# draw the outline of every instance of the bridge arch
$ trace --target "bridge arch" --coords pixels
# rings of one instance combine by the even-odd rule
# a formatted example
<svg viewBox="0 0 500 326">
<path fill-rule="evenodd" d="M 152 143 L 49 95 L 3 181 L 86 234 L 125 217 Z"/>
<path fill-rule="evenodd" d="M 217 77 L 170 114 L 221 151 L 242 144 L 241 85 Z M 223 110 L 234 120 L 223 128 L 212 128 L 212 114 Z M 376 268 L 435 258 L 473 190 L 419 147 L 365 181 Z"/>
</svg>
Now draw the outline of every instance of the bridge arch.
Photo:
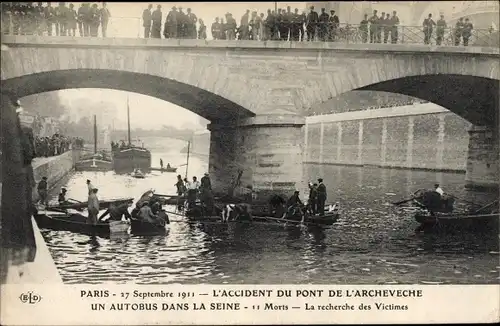
<svg viewBox="0 0 500 326">
<path fill-rule="evenodd" d="M 499 99 L 498 94 L 499 84 L 499 80 L 490 78 L 464 75 L 448 74 L 430 74 L 432 75 L 412 76 L 388 80 L 358 88 L 357 90 L 364 90 L 379 91 L 403 94 L 428 101 L 444 107 L 467 120 L 475 125 L 492 125 L 495 121 L 492 117 L 498 116 Z"/>
<path fill-rule="evenodd" d="M 212 122 L 233 122 L 255 116 L 254 113 L 231 101 L 208 91 L 172 79 L 141 73 L 104 69 L 70 69 L 36 73 L 8 79 L 1 81 L 2 90 L 8 91 L 19 98 L 44 92 L 77 88 L 99 88 L 126 91 L 146 95 L 167 101 L 189 110 Z"/>
</svg>

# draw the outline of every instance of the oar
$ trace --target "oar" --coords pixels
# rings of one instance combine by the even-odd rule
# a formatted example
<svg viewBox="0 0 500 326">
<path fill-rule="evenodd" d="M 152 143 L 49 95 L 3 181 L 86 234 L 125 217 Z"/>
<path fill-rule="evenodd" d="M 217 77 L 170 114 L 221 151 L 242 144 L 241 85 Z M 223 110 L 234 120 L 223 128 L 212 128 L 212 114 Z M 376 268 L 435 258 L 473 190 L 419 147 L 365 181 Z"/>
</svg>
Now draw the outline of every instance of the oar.
<svg viewBox="0 0 500 326">
<path fill-rule="evenodd" d="M 154 195 L 160 197 L 165 197 L 169 198 L 176 197 L 179 195 L 169 195 L 159 194 L 155 193 Z"/>
<path fill-rule="evenodd" d="M 78 203 L 83 203 L 83 202 L 72 198 L 68 198 L 68 201 L 71 201 L 69 200 L 74 201 Z"/>
<path fill-rule="evenodd" d="M 453 198 L 464 202 L 469 204 L 479 206 L 479 207 L 483 206 L 483 204 L 479 204 L 459 198 L 453 195 L 449 194 L 446 194 L 449 196 Z"/>
<path fill-rule="evenodd" d="M 398 205 L 411 201 L 415 199 L 415 197 L 411 197 L 413 198 L 403 200 L 401 201 L 396 202 L 392 202 L 393 205 Z"/>
</svg>

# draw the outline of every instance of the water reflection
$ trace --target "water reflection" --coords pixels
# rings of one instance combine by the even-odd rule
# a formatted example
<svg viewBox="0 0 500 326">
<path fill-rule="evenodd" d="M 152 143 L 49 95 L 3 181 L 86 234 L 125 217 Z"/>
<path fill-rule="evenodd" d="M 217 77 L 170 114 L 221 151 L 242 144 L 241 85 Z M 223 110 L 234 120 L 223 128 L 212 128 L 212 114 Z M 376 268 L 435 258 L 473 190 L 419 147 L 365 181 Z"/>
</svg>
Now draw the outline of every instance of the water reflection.
<svg viewBox="0 0 500 326">
<path fill-rule="evenodd" d="M 179 283 L 359 283 L 419 283 L 425 281 L 452 283 L 499 283 L 498 229 L 480 234 L 459 233 L 433 234 L 415 234 L 416 223 L 412 216 L 394 208 L 390 203 L 419 188 L 430 188 L 439 177 L 445 190 L 461 197 L 468 196 L 463 187 L 464 175 L 442 173 L 440 177 L 432 172 L 353 167 L 307 165 L 305 169 L 305 182 L 323 177 L 328 188 L 330 202 L 338 201 L 341 206 L 341 218 L 333 227 L 325 229 L 279 225 L 221 224 L 190 224 L 182 222 L 180 217 L 171 218 L 170 230 L 166 236 L 142 237 L 127 234 L 107 239 L 78 235 L 67 232 L 42 231 L 65 283 L 83 283 L 130 282 L 144 284 Z M 70 198 L 81 199 L 86 197 L 85 179 L 89 179 L 100 188 L 100 193 L 112 197 L 131 196 L 136 197 L 147 189 L 154 188 L 160 193 L 173 193 L 176 174 L 157 172 L 142 180 L 106 173 L 99 174 L 77 173 L 68 183 Z M 206 170 L 206 162 L 193 159 L 190 163 L 190 171 L 199 175 Z"/>
</svg>

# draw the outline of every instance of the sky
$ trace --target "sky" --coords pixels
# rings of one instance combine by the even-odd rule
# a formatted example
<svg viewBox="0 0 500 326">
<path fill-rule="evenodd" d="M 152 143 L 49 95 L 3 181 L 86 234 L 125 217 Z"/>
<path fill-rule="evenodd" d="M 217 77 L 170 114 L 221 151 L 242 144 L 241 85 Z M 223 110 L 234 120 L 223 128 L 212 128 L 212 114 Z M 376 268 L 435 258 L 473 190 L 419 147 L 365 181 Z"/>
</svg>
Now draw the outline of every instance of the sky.
<svg viewBox="0 0 500 326">
<path fill-rule="evenodd" d="M 151 130 L 161 129 L 163 125 L 186 129 L 203 129 L 204 125 L 199 120 L 207 121 L 206 120 L 186 109 L 168 102 L 145 95 L 115 90 L 101 89 L 71 89 L 67 90 L 59 91 L 59 98 L 63 104 L 74 108 L 70 114 L 73 121 L 83 116 L 101 115 L 98 120 L 116 129 L 127 129 L 127 97 L 129 101 L 130 110 L 131 128 L 139 128 Z M 85 110 L 80 109 L 84 105 L 93 109 Z"/>
</svg>

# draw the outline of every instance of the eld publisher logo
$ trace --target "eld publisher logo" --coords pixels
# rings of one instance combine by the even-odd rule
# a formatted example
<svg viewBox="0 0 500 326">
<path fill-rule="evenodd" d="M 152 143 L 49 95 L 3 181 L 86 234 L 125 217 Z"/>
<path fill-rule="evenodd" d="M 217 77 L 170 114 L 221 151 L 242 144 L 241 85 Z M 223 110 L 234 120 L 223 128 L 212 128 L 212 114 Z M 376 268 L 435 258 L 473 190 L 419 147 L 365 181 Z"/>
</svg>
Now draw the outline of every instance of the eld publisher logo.
<svg viewBox="0 0 500 326">
<path fill-rule="evenodd" d="M 35 294 L 31 291 L 27 293 L 22 293 L 19 298 L 22 303 L 35 304 L 41 301 L 42 297 L 39 295 Z"/>
</svg>

